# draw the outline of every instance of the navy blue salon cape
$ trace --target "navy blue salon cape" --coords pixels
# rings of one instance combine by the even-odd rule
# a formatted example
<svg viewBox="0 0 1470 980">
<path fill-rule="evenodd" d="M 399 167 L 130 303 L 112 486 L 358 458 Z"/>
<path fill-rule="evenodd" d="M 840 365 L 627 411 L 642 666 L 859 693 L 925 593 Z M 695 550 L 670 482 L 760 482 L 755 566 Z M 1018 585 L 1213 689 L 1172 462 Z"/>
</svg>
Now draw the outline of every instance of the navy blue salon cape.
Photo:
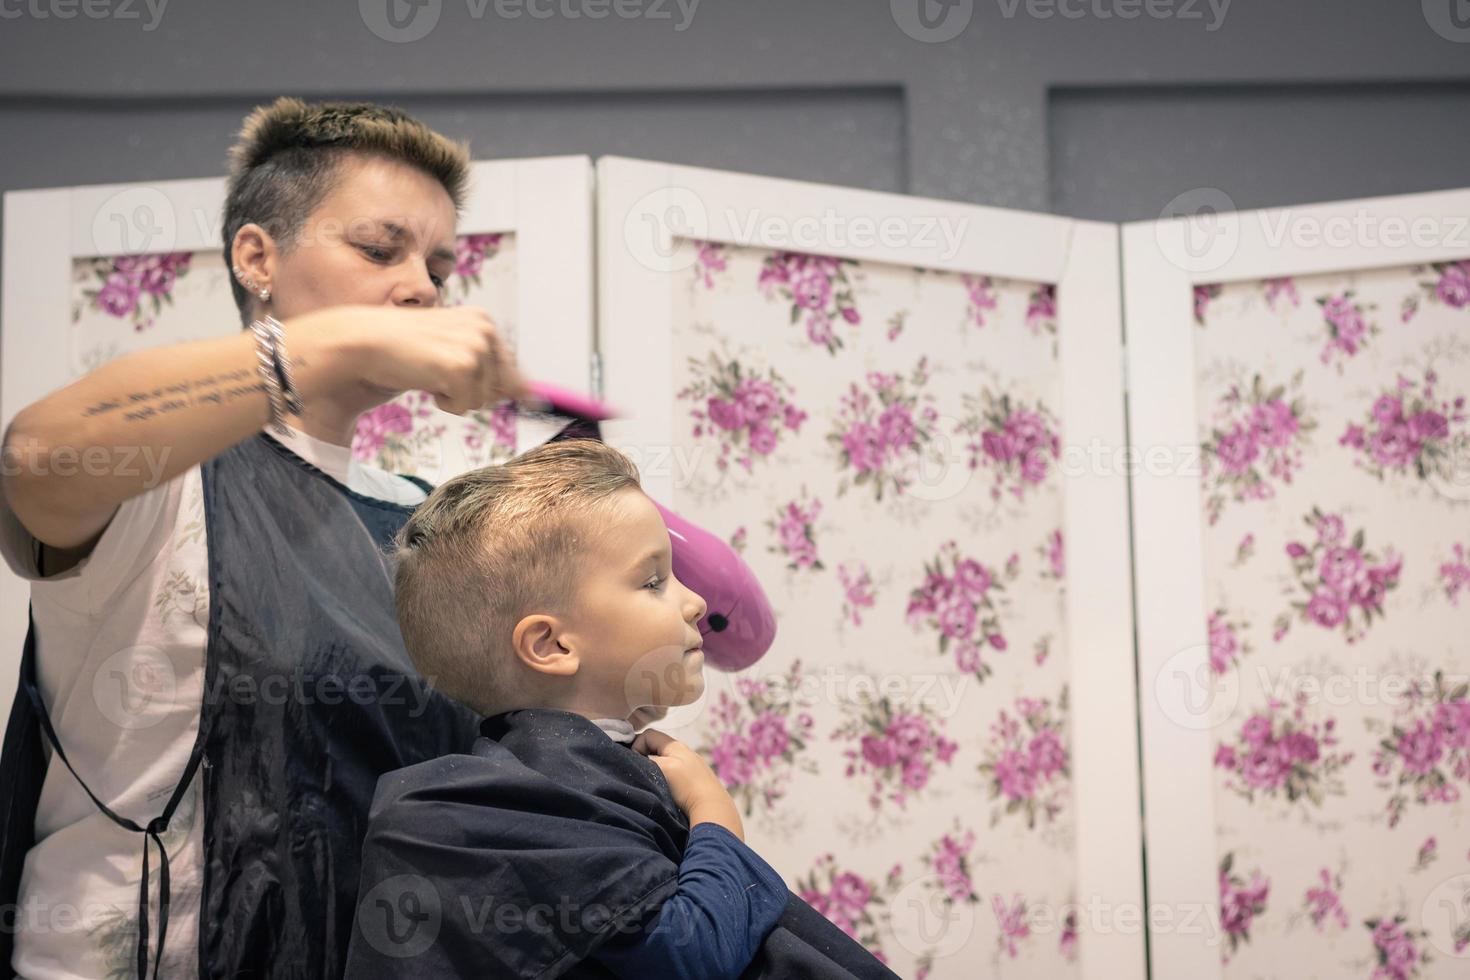
<svg viewBox="0 0 1470 980">
<path fill-rule="evenodd" d="M 677 888 L 680 863 L 690 828 L 658 766 L 627 745 L 612 740 L 594 722 L 572 712 L 538 707 L 505 712 L 484 719 L 470 754 L 447 756 L 385 774 L 379 781 L 363 846 L 356 918 L 345 973 L 356 980 L 445 977 L 608 978 L 614 974 L 588 957 L 602 946 L 647 925 Z M 875 956 L 788 889 L 787 906 L 740 978 L 834 978 L 897 978 Z"/>
</svg>

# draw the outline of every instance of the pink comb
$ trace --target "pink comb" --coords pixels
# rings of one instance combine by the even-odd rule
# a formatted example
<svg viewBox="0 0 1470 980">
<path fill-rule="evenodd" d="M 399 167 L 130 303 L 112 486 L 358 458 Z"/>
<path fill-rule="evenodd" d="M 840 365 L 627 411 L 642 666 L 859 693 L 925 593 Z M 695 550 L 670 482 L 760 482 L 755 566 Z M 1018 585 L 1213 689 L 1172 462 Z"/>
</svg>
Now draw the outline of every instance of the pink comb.
<svg viewBox="0 0 1470 980">
<path fill-rule="evenodd" d="M 622 413 L 608 405 L 590 397 L 542 381 L 527 381 L 526 387 L 531 396 L 530 404 L 525 406 L 532 411 L 557 414 L 566 417 L 588 421 L 602 421 L 619 417 Z"/>
</svg>

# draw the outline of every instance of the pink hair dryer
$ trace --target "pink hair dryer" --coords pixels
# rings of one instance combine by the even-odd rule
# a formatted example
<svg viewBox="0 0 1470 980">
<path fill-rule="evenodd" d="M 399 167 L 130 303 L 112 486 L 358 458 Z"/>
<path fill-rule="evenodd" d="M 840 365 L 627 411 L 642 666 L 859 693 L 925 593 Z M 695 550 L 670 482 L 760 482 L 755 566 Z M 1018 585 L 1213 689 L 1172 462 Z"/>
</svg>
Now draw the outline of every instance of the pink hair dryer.
<svg viewBox="0 0 1470 980">
<path fill-rule="evenodd" d="M 654 501 L 671 535 L 673 574 L 687 586 L 705 599 L 708 609 L 698 628 L 703 636 L 706 664 L 731 673 L 751 666 L 772 647 L 777 623 L 769 600 L 749 566 L 726 542 Z M 520 406 L 533 414 L 560 416 L 573 422 L 552 438 L 602 438 L 598 422 L 619 416 L 616 410 L 593 399 L 540 382 L 526 384 L 531 397 Z"/>
</svg>

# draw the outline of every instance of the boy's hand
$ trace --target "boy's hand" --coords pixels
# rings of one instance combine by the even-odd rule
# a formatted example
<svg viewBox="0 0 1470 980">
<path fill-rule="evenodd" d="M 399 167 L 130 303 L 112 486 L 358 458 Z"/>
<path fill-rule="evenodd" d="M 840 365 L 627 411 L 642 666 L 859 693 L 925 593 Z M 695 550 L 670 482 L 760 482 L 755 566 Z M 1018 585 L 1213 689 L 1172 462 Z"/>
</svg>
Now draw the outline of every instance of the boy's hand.
<svg viewBox="0 0 1470 980">
<path fill-rule="evenodd" d="M 691 826 L 707 820 L 719 823 L 743 841 L 743 829 L 738 812 L 728 792 L 715 773 L 700 755 L 687 745 L 656 729 L 647 729 L 635 738 L 632 747 L 658 765 L 669 784 L 675 802 L 689 818 Z"/>
</svg>

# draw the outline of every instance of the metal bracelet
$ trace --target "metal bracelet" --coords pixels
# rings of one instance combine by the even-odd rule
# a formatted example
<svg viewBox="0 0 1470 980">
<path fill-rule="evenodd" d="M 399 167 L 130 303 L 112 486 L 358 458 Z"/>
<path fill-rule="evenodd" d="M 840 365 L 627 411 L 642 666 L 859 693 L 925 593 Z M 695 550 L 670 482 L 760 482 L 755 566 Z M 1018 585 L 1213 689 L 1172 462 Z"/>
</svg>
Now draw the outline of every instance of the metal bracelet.
<svg viewBox="0 0 1470 980">
<path fill-rule="evenodd" d="M 258 319 L 252 322 L 250 326 L 256 337 L 256 349 L 257 369 L 266 387 L 270 408 L 269 426 L 279 435 L 288 436 L 290 431 L 283 421 L 283 399 L 279 380 L 274 365 L 274 345 L 269 329 Z"/>
<path fill-rule="evenodd" d="M 263 320 L 271 332 L 274 366 L 282 386 L 285 409 L 292 414 L 299 417 L 303 414 L 303 406 L 294 383 L 289 355 L 286 350 L 283 325 L 274 315 L 267 314 Z"/>
</svg>

